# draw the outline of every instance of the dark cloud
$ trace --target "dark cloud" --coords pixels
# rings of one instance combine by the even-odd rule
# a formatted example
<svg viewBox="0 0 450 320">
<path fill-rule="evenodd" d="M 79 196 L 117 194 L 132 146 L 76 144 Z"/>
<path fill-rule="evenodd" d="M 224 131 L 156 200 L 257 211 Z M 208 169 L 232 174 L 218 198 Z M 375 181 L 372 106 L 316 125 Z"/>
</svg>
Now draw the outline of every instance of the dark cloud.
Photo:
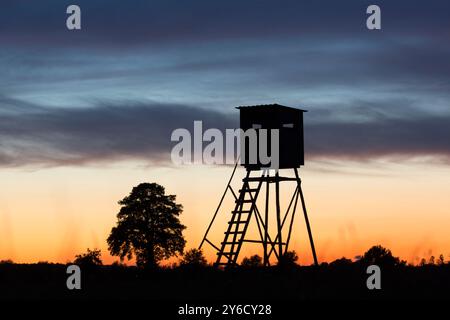
<svg viewBox="0 0 450 320">
<path fill-rule="evenodd" d="M 43 1 L 3 0 L 0 12 L 0 84 L 4 92 L 33 101 L 50 101 L 54 108 L 0 95 L 0 166 L 36 166 L 80 165 L 96 162 L 111 162 L 123 159 L 140 159 L 156 162 L 169 161 L 170 135 L 174 128 L 191 128 L 194 120 L 203 120 L 208 127 L 223 128 L 236 126 L 238 112 L 216 110 L 230 104 L 270 103 L 273 98 L 287 102 L 307 100 L 310 111 L 306 118 L 306 146 L 308 158 L 353 158 L 359 160 L 397 156 L 411 157 L 424 156 L 449 157 L 449 115 L 441 110 L 449 110 L 450 74 L 450 2 L 437 0 L 423 1 L 376 1 L 382 8 L 382 31 L 370 32 L 365 29 L 365 9 L 372 1 L 309 1 L 287 0 L 279 3 L 272 0 L 221 1 L 199 0 L 112 1 L 81 0 L 83 30 L 71 33 L 65 29 L 65 8 L 74 1 L 59 0 Z M 140 97 L 154 97 L 184 102 L 176 104 L 140 101 Z M 104 101 L 95 104 L 70 99 L 80 96 L 89 101 Z M 123 96 L 137 97 L 137 100 L 116 102 Z M 73 106 L 70 101 L 79 101 L 84 106 Z M 113 103 L 105 102 L 105 97 L 116 99 Z"/>
<path fill-rule="evenodd" d="M 40 165 L 44 166 L 63 165 L 82 165 L 87 163 L 107 161 L 112 162 L 125 159 L 140 159 L 152 162 L 166 162 L 171 160 L 169 154 L 172 143 L 170 139 L 172 131 L 177 128 L 183 128 L 192 129 L 194 120 L 202 120 L 205 127 L 223 128 L 236 126 L 236 120 L 232 117 L 219 112 L 182 105 L 135 102 L 124 102 L 120 104 L 98 104 L 89 108 L 46 108 L 38 107 L 20 115 L 0 112 L 0 164 L 4 166 Z M 16 105 L 20 108 L 21 101 L 17 101 Z"/>
<path fill-rule="evenodd" d="M 450 163 L 450 106 L 444 111 L 434 111 L 425 103 L 409 98 L 383 99 L 379 98 L 371 101 L 361 99 L 352 101 L 346 105 L 322 105 L 320 109 L 314 110 L 306 115 L 305 126 L 305 142 L 306 156 L 313 159 L 350 159 L 358 161 L 366 161 L 379 158 L 394 159 L 404 159 L 421 157 L 428 158 L 435 158 L 446 163 Z"/>
<path fill-rule="evenodd" d="M 169 164 L 171 146 L 170 135 L 175 128 L 186 128 L 192 131 L 194 120 L 202 120 L 205 128 L 236 128 L 238 115 L 237 111 L 225 113 L 184 105 L 152 103 L 148 102 L 125 101 L 121 103 L 103 103 L 87 108 L 31 108 L 26 112 L 21 112 L 19 116 L 10 112 L 0 111 L 0 166 L 45 166 L 82 165 L 92 163 L 137 159 L 155 163 Z M 314 110 L 306 115 L 306 154 L 308 159 L 323 158 L 333 159 L 340 158 L 348 158 L 360 161 L 382 157 L 416 157 L 425 156 L 450 158 L 450 114 L 432 114 L 415 110 L 411 107 L 405 107 L 404 118 L 397 114 L 390 116 L 373 108 L 365 108 L 361 106 L 362 117 L 355 117 L 351 120 L 347 117 L 337 118 L 332 111 L 322 112 L 322 117 L 314 117 Z M 8 99 L 9 103 L 22 109 L 21 102 Z M 348 108 L 347 112 L 354 113 L 357 107 Z"/>
<path fill-rule="evenodd" d="M 76 2 L 82 7 L 83 30 L 71 33 L 65 29 L 65 8 L 74 2 L 65 0 L 37 1 L 15 0 L 2 2 L 0 13 L 0 69 L 0 85 L 18 96 L 25 93 L 40 90 L 40 96 L 60 93 L 65 94 L 94 95 L 90 89 L 96 87 L 95 98 L 103 99 L 115 92 L 134 91 L 132 96 L 159 96 L 169 88 L 175 96 L 181 92 L 186 104 L 196 104 L 214 97 L 218 100 L 229 98 L 226 102 L 240 100 L 242 95 L 256 101 L 267 92 L 278 98 L 285 98 L 291 94 L 294 98 L 340 92 L 340 100 L 349 94 L 362 95 L 373 93 L 389 95 L 416 96 L 449 99 L 450 85 L 450 18 L 450 2 L 437 0 L 424 1 L 377 1 L 382 9 L 383 30 L 370 33 L 365 27 L 365 9 L 372 1 L 307 1 L 289 0 L 279 3 L 271 0 L 221 1 L 194 0 L 112 1 L 80 0 Z"/>
<path fill-rule="evenodd" d="M 196 0 L 187 1 L 171 0 L 160 0 L 148 1 L 142 0 L 120 1 L 79 0 L 75 2 L 82 8 L 83 32 L 69 32 L 65 29 L 66 7 L 74 1 L 64 0 L 36 1 L 18 0 L 3 0 L 0 15 L 0 39 L 11 43 L 51 44 L 55 46 L 68 45 L 105 45 L 120 46 L 134 44 L 152 45 L 159 43 L 200 40 L 263 38 L 271 36 L 296 36 L 363 35 L 368 36 L 365 29 L 365 9 L 373 2 L 368 0 L 354 1 L 339 1 L 327 0 L 311 1 L 285 0 L 281 3 L 270 0 L 222 1 Z M 380 0 L 376 3 L 382 7 L 384 27 L 392 32 L 409 34 L 414 33 L 432 36 L 437 39 L 445 39 L 448 34 L 450 4 L 446 1 L 438 0 L 421 1 L 413 0 L 407 2 Z"/>
<path fill-rule="evenodd" d="M 356 123 L 348 122 L 328 122 L 306 125 L 306 155 L 312 158 L 338 158 L 360 160 L 367 160 L 381 157 L 392 158 L 434 157 L 450 159 L 450 114 L 445 117 L 435 116 L 427 116 L 410 119 L 387 119 Z"/>
</svg>

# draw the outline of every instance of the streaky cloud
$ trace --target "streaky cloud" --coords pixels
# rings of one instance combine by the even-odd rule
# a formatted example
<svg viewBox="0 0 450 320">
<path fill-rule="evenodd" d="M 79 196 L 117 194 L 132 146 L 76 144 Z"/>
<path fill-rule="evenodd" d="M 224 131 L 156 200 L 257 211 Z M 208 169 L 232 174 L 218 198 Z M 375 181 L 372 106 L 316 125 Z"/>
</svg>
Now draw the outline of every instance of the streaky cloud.
<svg viewBox="0 0 450 320">
<path fill-rule="evenodd" d="M 205 128 L 217 128 L 221 130 L 238 127 L 238 115 L 236 110 L 225 112 L 188 105 L 135 100 L 97 103 L 89 107 L 47 108 L 43 106 L 35 106 L 28 111 L 17 114 L 5 111 L 4 102 L 24 108 L 30 104 L 9 98 L 4 98 L 0 103 L 0 167 L 11 167 L 36 166 L 41 167 L 64 166 L 81 166 L 96 163 L 113 163 L 117 161 L 136 159 L 160 165 L 170 165 L 170 151 L 173 145 L 169 138 L 173 130 L 179 128 L 192 129 L 194 120 L 202 120 Z M 364 118 L 336 118 L 333 112 L 317 112 L 323 117 L 314 117 L 314 109 L 307 116 L 305 122 L 305 145 L 307 160 L 322 159 L 336 159 L 347 158 L 360 161 L 386 157 L 399 157 L 410 158 L 427 156 L 450 159 L 450 114 L 440 114 L 415 111 L 411 108 L 405 107 L 405 118 L 397 114 L 380 113 L 372 110 L 364 113 Z M 349 107 L 347 111 L 352 112 L 355 108 Z"/>
</svg>

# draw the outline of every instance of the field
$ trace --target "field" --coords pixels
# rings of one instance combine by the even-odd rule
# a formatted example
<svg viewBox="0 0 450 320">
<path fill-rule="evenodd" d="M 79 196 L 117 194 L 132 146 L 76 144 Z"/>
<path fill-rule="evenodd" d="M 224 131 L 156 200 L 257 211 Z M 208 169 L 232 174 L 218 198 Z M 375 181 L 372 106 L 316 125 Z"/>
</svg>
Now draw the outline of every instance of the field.
<svg viewBox="0 0 450 320">
<path fill-rule="evenodd" d="M 381 269 L 381 290 L 369 290 L 366 285 L 368 275 L 365 268 L 355 263 L 339 266 L 324 265 L 317 267 L 265 268 L 242 268 L 231 270 L 217 270 L 209 267 L 203 268 L 163 268 L 155 270 L 140 270 L 135 267 L 105 266 L 82 268 L 81 290 L 67 290 L 66 281 L 69 276 L 66 272 L 67 266 L 60 264 L 0 264 L 0 300 L 6 300 L 116 300 L 140 300 L 190 302 L 261 301 L 309 301 L 332 300 L 397 300 L 450 299 L 450 265 L 401 266 Z"/>
</svg>

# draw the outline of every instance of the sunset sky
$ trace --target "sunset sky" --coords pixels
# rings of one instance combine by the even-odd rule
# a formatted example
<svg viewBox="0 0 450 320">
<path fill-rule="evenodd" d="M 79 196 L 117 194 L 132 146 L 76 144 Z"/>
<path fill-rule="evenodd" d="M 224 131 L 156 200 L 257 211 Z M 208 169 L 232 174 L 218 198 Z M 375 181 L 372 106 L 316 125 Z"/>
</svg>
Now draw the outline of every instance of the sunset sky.
<svg viewBox="0 0 450 320">
<path fill-rule="evenodd" d="M 416 264 L 420 258 L 442 254 L 450 260 L 450 14 L 450 1 L 426 1 L 375 1 L 382 9 L 382 30 L 370 31 L 366 28 L 366 7 L 374 1 L 301 1 L 297 0 L 193 1 L 160 0 L 156 1 L 41 1 L 5 0 L 0 5 L 0 259 L 11 259 L 17 262 L 66 262 L 89 247 L 102 249 L 104 263 L 118 260 L 107 254 L 106 238 L 115 223 L 120 201 L 140 182 L 158 182 L 185 207 L 181 219 L 186 226 L 187 248 L 197 247 L 212 216 L 232 170 L 231 166 L 173 165 L 170 156 L 172 131 L 177 128 L 193 129 L 193 120 L 202 120 L 205 128 L 234 128 L 239 124 L 236 106 L 275 103 L 305 109 L 305 165 L 300 170 L 319 261 L 330 261 L 343 256 L 353 258 L 377 243 L 386 246 L 403 259 Z M 304 222 L 299 214 L 292 244 L 304 265 L 312 262 Z M 82 31 L 66 30 L 66 7 L 78 3 L 82 12 Z M 224 231 L 220 229 L 213 236 L 218 243 Z M 215 253 L 208 248 L 205 253 L 211 261 Z M 242 251 L 242 257 L 252 253 L 251 249 Z"/>
</svg>

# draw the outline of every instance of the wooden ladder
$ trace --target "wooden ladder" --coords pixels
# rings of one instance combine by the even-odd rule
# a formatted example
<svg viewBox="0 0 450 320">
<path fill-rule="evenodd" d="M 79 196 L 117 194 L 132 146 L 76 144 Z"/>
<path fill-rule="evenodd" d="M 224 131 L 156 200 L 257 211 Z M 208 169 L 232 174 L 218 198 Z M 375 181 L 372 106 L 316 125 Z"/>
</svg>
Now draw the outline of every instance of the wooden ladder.
<svg viewBox="0 0 450 320">
<path fill-rule="evenodd" d="M 252 179 L 250 176 L 251 171 L 249 169 L 246 176 L 243 180 L 243 184 L 242 189 L 239 190 L 239 196 L 235 201 L 235 207 L 232 213 L 231 219 L 228 223 L 228 227 L 225 233 L 224 241 L 221 244 L 221 248 L 217 253 L 218 256 L 216 261 L 215 266 L 230 266 L 237 265 L 237 259 L 245 237 L 251 217 L 256 209 L 256 203 L 263 180 L 261 179 Z"/>
</svg>

